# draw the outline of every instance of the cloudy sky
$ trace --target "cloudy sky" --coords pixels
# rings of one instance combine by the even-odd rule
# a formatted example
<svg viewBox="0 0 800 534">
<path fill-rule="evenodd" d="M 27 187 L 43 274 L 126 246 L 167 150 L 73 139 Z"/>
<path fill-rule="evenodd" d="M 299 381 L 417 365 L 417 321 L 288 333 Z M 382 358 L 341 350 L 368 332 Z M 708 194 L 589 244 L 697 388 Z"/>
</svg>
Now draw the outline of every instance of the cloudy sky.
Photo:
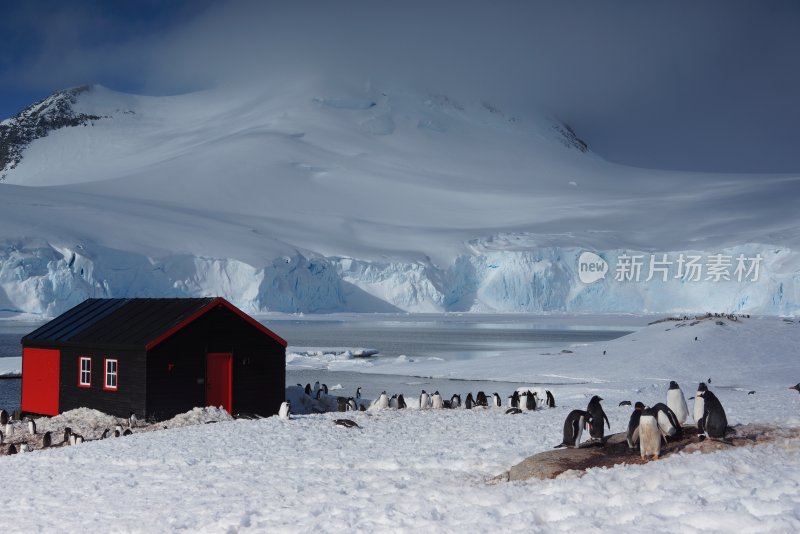
<svg viewBox="0 0 800 534">
<path fill-rule="evenodd" d="M 800 172 L 800 150 L 796 148 L 800 115 L 800 1 L 605 1 L 502 2 L 368 1 L 123 0 L 111 1 L 2 0 L 0 64 L 0 118 L 6 118 L 58 89 L 97 82 L 117 90 L 157 95 L 199 90 L 222 84 L 255 84 L 279 75 L 378 81 L 382 84 L 493 100 L 519 114 L 550 112 L 569 122 L 597 153 L 608 159 L 636 166 L 733 172 Z"/>
</svg>

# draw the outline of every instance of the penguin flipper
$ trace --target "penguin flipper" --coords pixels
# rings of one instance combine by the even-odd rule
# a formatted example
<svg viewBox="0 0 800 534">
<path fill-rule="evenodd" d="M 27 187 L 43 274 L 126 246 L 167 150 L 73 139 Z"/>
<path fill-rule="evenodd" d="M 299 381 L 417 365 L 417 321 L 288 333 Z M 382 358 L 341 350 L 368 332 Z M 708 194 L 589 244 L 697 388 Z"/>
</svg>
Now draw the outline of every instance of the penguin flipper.
<svg viewBox="0 0 800 534">
<path fill-rule="evenodd" d="M 555 449 L 563 448 L 569 446 L 566 444 L 564 442 L 553 447 Z"/>
<path fill-rule="evenodd" d="M 604 413 L 603 412 L 603 416 L 607 425 L 610 431 L 610 423 L 608 419 L 606 414 Z"/>
</svg>

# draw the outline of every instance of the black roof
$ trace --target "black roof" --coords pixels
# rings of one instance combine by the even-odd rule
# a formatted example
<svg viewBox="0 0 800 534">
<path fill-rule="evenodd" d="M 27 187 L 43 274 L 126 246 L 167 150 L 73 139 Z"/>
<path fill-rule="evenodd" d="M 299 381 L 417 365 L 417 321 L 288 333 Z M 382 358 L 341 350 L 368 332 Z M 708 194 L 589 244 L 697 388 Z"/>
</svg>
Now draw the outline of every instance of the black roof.
<svg viewBox="0 0 800 534">
<path fill-rule="evenodd" d="M 76 345 L 87 344 L 118 347 L 148 348 L 170 334 L 175 329 L 218 304 L 226 306 L 278 341 L 286 346 L 286 342 L 223 299 L 210 297 L 206 298 L 172 298 L 88 299 L 22 338 L 22 345 Z"/>
</svg>

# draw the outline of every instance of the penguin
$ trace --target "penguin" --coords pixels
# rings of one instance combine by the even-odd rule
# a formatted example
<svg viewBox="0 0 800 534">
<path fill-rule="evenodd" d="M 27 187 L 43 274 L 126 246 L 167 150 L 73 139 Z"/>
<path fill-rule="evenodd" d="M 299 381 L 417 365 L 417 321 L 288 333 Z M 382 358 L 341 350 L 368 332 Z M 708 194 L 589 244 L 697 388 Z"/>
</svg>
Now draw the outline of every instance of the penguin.
<svg viewBox="0 0 800 534">
<path fill-rule="evenodd" d="M 684 395 L 676 381 L 671 381 L 669 387 L 667 394 L 667 405 L 672 411 L 676 417 L 680 425 L 683 425 L 686 421 L 688 417 L 688 409 Z"/>
<path fill-rule="evenodd" d="M 304 391 L 307 396 L 311 396 L 312 395 L 312 391 L 310 383 L 307 383 L 305 387 Z"/>
<path fill-rule="evenodd" d="M 488 401 L 487 397 L 483 391 L 479 391 L 477 394 L 476 399 L 476 406 L 488 407 Z"/>
<path fill-rule="evenodd" d="M 397 398 L 397 394 L 393 394 L 391 398 L 389 400 L 389 408 L 393 409 L 397 409 L 398 403 Z"/>
<path fill-rule="evenodd" d="M 572 410 L 568 415 L 565 421 L 563 429 L 563 442 L 554 448 L 564 447 L 575 448 L 579 447 L 583 430 L 587 426 L 592 429 L 593 417 L 589 412 L 580 410 Z"/>
<path fill-rule="evenodd" d="M 508 414 L 521 414 L 522 412 L 522 410 L 518 408 L 514 407 L 511 407 L 507 409 L 505 413 Z"/>
<path fill-rule="evenodd" d="M 17 450 L 14 444 L 10 444 L 7 453 L 9 455 L 17 454 Z"/>
<path fill-rule="evenodd" d="M 492 394 L 493 399 L 493 403 L 495 407 L 500 407 L 502 406 L 501 402 L 501 398 L 497 392 L 496 392 Z"/>
<path fill-rule="evenodd" d="M 28 422 L 28 433 L 31 435 L 36 435 L 36 423 L 33 419 L 29 419 Z"/>
<path fill-rule="evenodd" d="M 442 398 L 437 389 L 431 397 L 431 405 L 432 409 L 443 409 L 443 405 Z"/>
<path fill-rule="evenodd" d="M 43 434 L 42 441 L 42 448 L 47 448 L 51 446 L 52 444 L 52 439 L 51 434 L 48 430 Z"/>
<path fill-rule="evenodd" d="M 316 400 L 320 400 L 324 390 L 320 389 L 316 391 L 315 398 Z"/>
<path fill-rule="evenodd" d="M 400 394 L 399 393 L 397 402 L 398 404 L 398 409 L 406 409 L 407 405 L 402 394 Z"/>
<path fill-rule="evenodd" d="M 10 420 L 6 423 L 5 428 L 5 433 L 7 437 L 13 436 L 14 428 L 12 421 Z"/>
<path fill-rule="evenodd" d="M 133 435 L 132 434 L 132 430 L 130 429 L 125 429 L 122 435 L 125 436 Z M 81 443 L 83 442 L 83 438 L 79 436 L 80 441 L 77 443 Z"/>
<path fill-rule="evenodd" d="M 603 399 L 596 395 L 593 396 L 588 405 L 586 411 L 590 413 L 595 424 L 590 425 L 589 429 L 592 440 L 602 440 L 604 436 L 604 431 L 603 420 L 607 424 L 610 430 L 610 424 L 606 415 L 600 403 Z"/>
<path fill-rule="evenodd" d="M 422 391 L 419 398 L 419 409 L 427 409 L 428 407 L 429 397 L 425 390 L 422 390 Z"/>
<path fill-rule="evenodd" d="M 320 390 L 320 382 L 318 381 L 316 381 L 313 388 L 313 396 L 316 398 L 318 398 L 318 393 Z"/>
<path fill-rule="evenodd" d="M 703 392 L 707 391 L 706 383 L 700 382 L 694 399 L 693 414 L 694 420 L 699 434 L 703 434 L 704 431 L 703 426 L 703 417 L 705 410 Z"/>
<path fill-rule="evenodd" d="M 459 394 L 454 394 L 451 398 L 450 402 L 451 406 L 452 409 L 459 408 L 461 405 L 461 398 Z"/>
<path fill-rule="evenodd" d="M 72 432 L 70 427 L 65 427 L 64 432 L 64 436 L 62 445 L 72 445 L 71 440 Z"/>
<path fill-rule="evenodd" d="M 121 432 L 120 434 L 119 430 L 115 429 L 114 432 L 114 437 L 118 437 L 117 438 L 121 436 Z"/>
<path fill-rule="evenodd" d="M 0 445 L 2 445 L 4 440 L 4 436 L 2 431 L 0 431 Z"/>
<path fill-rule="evenodd" d="M 357 388 L 356 395 L 355 399 L 360 399 L 362 394 L 361 393 L 362 388 L 360 386 Z"/>
<path fill-rule="evenodd" d="M 644 404 L 640 402 L 636 402 L 634 411 L 631 415 L 629 422 L 627 434 L 627 441 L 629 449 L 635 449 L 639 447 L 639 424 L 641 413 L 644 408 Z"/>
<path fill-rule="evenodd" d="M 335 425 L 344 427 L 349 428 L 361 428 L 356 422 L 350 419 L 337 419 L 333 421 Z"/>
<path fill-rule="evenodd" d="M 704 400 L 703 430 L 709 438 L 718 439 L 724 439 L 727 428 L 727 420 L 725 412 L 720 402 L 714 393 L 709 390 L 707 390 L 701 394 Z"/>
<path fill-rule="evenodd" d="M 347 401 L 347 406 L 346 410 L 349 411 L 358 411 L 358 407 L 356 403 L 354 398 L 350 397 Z"/>
<path fill-rule="evenodd" d="M 286 420 L 290 419 L 290 412 L 291 406 L 289 400 L 285 400 L 280 406 L 278 416 L 279 414 L 279 418 Z"/>
<path fill-rule="evenodd" d="M 328 395 L 329 393 L 328 386 L 324 383 L 321 385 L 325 395 Z"/>
<path fill-rule="evenodd" d="M 535 394 L 530 391 L 528 391 L 526 397 L 526 409 L 530 411 L 535 411 L 536 409 L 536 399 Z"/>
<path fill-rule="evenodd" d="M 666 405 L 662 403 L 657 403 L 651 407 L 651 411 L 655 414 L 659 428 L 664 438 L 676 438 L 682 436 L 682 427 L 673 411 Z"/>
<path fill-rule="evenodd" d="M 470 393 L 472 392 L 468 393 L 464 404 L 466 410 L 467 409 L 471 409 L 473 408 L 475 403 L 472 394 Z"/>
<path fill-rule="evenodd" d="M 524 410 L 528 410 L 527 405 L 528 392 L 523 392 L 519 394 L 519 408 Z"/>
<path fill-rule="evenodd" d="M 19 451 L 22 453 L 29 452 L 29 447 L 27 443 L 22 443 L 20 446 Z"/>
<path fill-rule="evenodd" d="M 639 436 L 640 456 L 642 460 L 651 457 L 656 460 L 660 453 L 662 436 L 657 422 L 655 413 L 649 408 L 644 408 L 641 413 L 639 420 L 638 432 Z"/>
<path fill-rule="evenodd" d="M 0 409 L 0 426 L 4 426 L 8 423 L 9 419 L 9 415 L 7 411 L 3 409 Z"/>
<path fill-rule="evenodd" d="M 123 430 L 122 426 L 118 424 L 116 425 L 115 426 L 115 430 L 117 430 L 121 435 L 123 431 Z"/>
<path fill-rule="evenodd" d="M 800 383 L 799 383 L 795 385 L 788 388 L 788 389 L 792 389 L 798 391 L 799 394 L 800 392 Z"/>
<path fill-rule="evenodd" d="M 109 433 L 109 429 L 107 427 L 103 432 L 99 439 L 103 440 L 107 438 Z"/>
<path fill-rule="evenodd" d="M 383 390 L 379 397 L 373 403 L 371 407 L 372 409 L 381 410 L 388 408 L 388 398 L 386 392 Z"/>
<path fill-rule="evenodd" d="M 136 414 L 132 411 L 131 410 L 128 420 L 128 424 L 129 428 L 132 428 L 137 426 L 137 418 Z"/>
<path fill-rule="evenodd" d="M 514 407 L 519 408 L 520 406 L 520 397 L 519 392 L 515 390 L 512 395 L 511 398 L 510 403 L 511 407 Z"/>
<path fill-rule="evenodd" d="M 625 401 L 621 401 L 618 406 L 621 407 L 626 406 L 630 406 L 632 405 L 631 401 L 627 400 L 623 400 Z M 639 404 L 638 402 L 637 404 Z"/>
<path fill-rule="evenodd" d="M 546 394 L 546 401 L 548 408 L 555 408 L 556 406 L 555 400 L 553 395 L 549 390 L 545 390 Z"/>
</svg>

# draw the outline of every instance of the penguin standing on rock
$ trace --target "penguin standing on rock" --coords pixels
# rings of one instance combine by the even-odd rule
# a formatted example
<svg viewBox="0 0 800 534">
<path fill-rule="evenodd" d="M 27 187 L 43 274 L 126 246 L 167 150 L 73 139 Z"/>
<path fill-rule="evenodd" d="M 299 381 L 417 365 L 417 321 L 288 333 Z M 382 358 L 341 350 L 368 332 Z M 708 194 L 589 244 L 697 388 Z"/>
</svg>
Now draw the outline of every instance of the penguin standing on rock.
<svg viewBox="0 0 800 534">
<path fill-rule="evenodd" d="M 596 395 L 593 396 L 588 405 L 586 410 L 592 417 L 593 423 L 590 427 L 590 435 L 593 440 L 598 440 L 602 441 L 604 436 L 604 427 L 603 425 L 604 419 L 610 430 L 610 424 L 606 415 L 600 403 L 603 399 Z"/>
<path fill-rule="evenodd" d="M 572 448 L 579 447 L 583 430 L 587 425 L 591 430 L 593 422 L 593 417 L 589 412 L 580 410 L 573 410 L 568 415 L 565 421 L 563 429 L 563 438 L 562 443 L 553 448 L 567 447 Z"/>
<path fill-rule="evenodd" d="M 356 395 L 355 399 L 360 399 L 361 397 L 361 392 L 362 388 L 360 386 L 357 388 Z"/>
<path fill-rule="evenodd" d="M 29 419 L 28 422 L 28 431 L 30 435 L 36 435 L 36 423 L 33 419 Z"/>
<path fill-rule="evenodd" d="M 700 382 L 696 394 L 694 398 L 693 415 L 699 434 L 703 434 L 704 431 L 703 426 L 703 418 L 705 411 L 705 400 L 702 394 L 707 391 L 707 387 L 704 382 Z"/>
<path fill-rule="evenodd" d="M 713 392 L 707 390 L 701 394 L 704 400 L 703 430 L 709 438 L 718 439 L 724 439 L 727 428 L 727 420 L 725 412 L 720 402 Z"/>
<path fill-rule="evenodd" d="M 52 439 L 50 431 L 46 431 L 43 435 L 42 442 L 42 446 L 43 448 L 47 448 L 51 446 L 52 444 Z"/>
<path fill-rule="evenodd" d="M 639 434 L 640 456 L 642 460 L 652 457 L 653 459 L 657 459 L 660 453 L 662 436 L 657 421 L 655 413 L 648 407 L 642 410 L 639 420 Z"/>
<path fill-rule="evenodd" d="M 673 411 L 666 405 L 662 403 L 657 403 L 651 407 L 651 409 L 655 415 L 660 430 L 665 439 L 670 438 L 679 438 L 682 434 L 682 427 Z"/>
<path fill-rule="evenodd" d="M 627 433 L 627 441 L 629 449 L 635 449 L 639 447 L 639 424 L 642 411 L 644 408 L 644 404 L 640 402 L 636 402 L 634 410 L 630 418 Z"/>
<path fill-rule="evenodd" d="M 136 427 L 138 422 L 136 414 L 132 411 L 131 410 L 128 420 L 128 424 L 129 428 L 131 428 Z"/>
<path fill-rule="evenodd" d="M 682 391 L 676 381 L 671 381 L 669 387 L 667 394 L 667 405 L 672 411 L 676 417 L 679 424 L 683 425 L 688 417 L 688 409 L 685 398 Z"/>
<path fill-rule="evenodd" d="M 0 426 L 5 426 L 9 421 L 9 416 L 7 411 L 3 409 L 0 409 Z"/>
</svg>

